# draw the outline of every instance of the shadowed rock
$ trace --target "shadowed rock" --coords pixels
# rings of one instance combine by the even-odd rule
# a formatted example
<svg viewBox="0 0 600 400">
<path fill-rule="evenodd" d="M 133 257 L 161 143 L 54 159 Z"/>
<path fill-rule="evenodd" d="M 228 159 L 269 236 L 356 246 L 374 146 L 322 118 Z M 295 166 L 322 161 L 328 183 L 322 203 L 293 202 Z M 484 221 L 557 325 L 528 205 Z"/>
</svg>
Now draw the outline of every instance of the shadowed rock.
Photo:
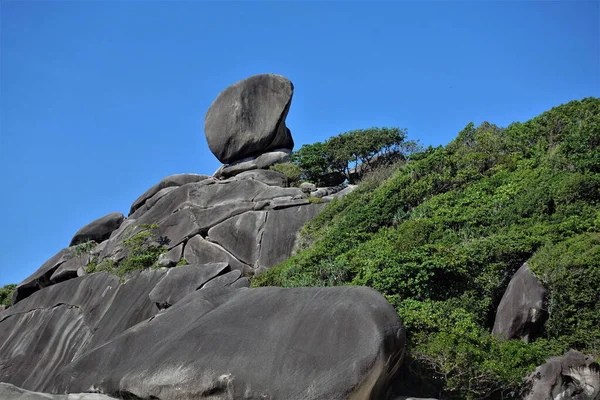
<svg viewBox="0 0 600 400">
<path fill-rule="evenodd" d="M 547 318 L 547 311 L 545 306 L 546 290 L 542 284 L 532 273 L 526 262 L 513 276 L 502 298 L 498 308 L 493 328 L 493 335 L 507 339 L 512 339 L 517 338 L 527 342 L 535 339 L 541 330 L 543 325 Z"/>
<path fill-rule="evenodd" d="M 209 147 L 212 152 L 222 163 L 227 164 L 250 157 L 256 156 L 277 149 L 293 149 L 293 142 L 290 131 L 285 125 L 285 121 L 291 102 L 293 94 L 293 84 L 283 76 L 272 74 L 264 74 L 251 77 L 238 82 L 222 91 L 211 105 L 205 117 L 204 130 Z"/>
<path fill-rule="evenodd" d="M 94 241 L 99 243 L 109 238 L 112 232 L 119 228 L 125 218 L 120 212 L 113 212 L 88 224 L 82 228 L 75 234 L 70 243 L 69 246 L 73 246 L 90 241 Z"/>
<path fill-rule="evenodd" d="M 593 358 L 573 350 L 571 350 L 561 357 L 552 358 L 546 363 L 538 367 L 530 376 L 527 380 L 526 385 L 530 388 L 524 400 L 600 400 L 600 366 Z"/>
<path fill-rule="evenodd" d="M 134 327 L 105 344 L 78 358 L 62 370 L 52 389 L 58 392 L 78 392 L 94 386 L 106 394 L 127 393 L 138 397 L 164 400 L 205 398 L 222 399 L 350 399 L 383 398 L 388 387 L 387 382 L 402 358 L 405 337 L 404 330 L 395 310 L 382 296 L 372 289 L 357 287 L 331 288 L 270 288 L 248 289 L 212 288 L 198 290 L 157 316 Z"/>
<path fill-rule="evenodd" d="M 50 394 L 28 391 L 7 383 L 0 383 L 0 399 L 5 400 L 114 400 L 115 398 L 100 394 L 90 393 L 68 394 L 69 395 Z"/>
</svg>

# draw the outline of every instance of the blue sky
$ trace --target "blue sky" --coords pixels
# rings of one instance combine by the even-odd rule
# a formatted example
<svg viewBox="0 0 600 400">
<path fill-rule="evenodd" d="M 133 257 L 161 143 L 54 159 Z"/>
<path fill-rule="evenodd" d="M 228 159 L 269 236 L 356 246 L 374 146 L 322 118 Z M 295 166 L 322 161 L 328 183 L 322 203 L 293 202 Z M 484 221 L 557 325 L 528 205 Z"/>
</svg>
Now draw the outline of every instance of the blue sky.
<svg viewBox="0 0 600 400">
<path fill-rule="evenodd" d="M 68 243 L 75 232 L 89 222 L 115 210 L 126 214 L 132 202 L 144 191 L 169 174 L 188 172 L 211 174 L 220 165 L 207 147 L 203 130 L 204 113 L 221 90 L 239 80 L 258 73 L 276 72 L 290 78 L 296 89 L 287 122 L 298 147 L 353 129 L 381 126 L 407 127 L 410 137 L 428 145 L 447 144 L 467 123 L 488 121 L 505 126 L 513 121 L 524 121 L 552 107 L 571 100 L 600 95 L 600 9 L 597 1 L 348 2 L 287 2 L 119 1 L 0 1 L 0 202 L 3 224 L 0 234 L 0 285 L 20 282 Z"/>
</svg>

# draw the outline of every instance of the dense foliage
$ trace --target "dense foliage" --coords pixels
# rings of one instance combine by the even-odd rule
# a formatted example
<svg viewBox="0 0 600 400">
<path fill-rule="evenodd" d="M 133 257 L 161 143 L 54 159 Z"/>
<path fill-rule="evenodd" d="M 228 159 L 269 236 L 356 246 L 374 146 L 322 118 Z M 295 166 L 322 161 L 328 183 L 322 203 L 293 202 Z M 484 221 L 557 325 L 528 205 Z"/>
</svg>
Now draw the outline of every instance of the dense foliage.
<svg viewBox="0 0 600 400">
<path fill-rule="evenodd" d="M 15 284 L 9 284 L 0 288 L 0 305 L 4 305 L 4 306 L 8 307 L 11 305 L 12 297 L 17 285 Z"/>
<path fill-rule="evenodd" d="M 560 355 L 570 347 L 599 355 L 600 337 L 600 99 L 588 98 L 556 107 L 529 121 L 501 128 L 487 122 L 477 127 L 470 123 L 445 147 L 431 148 L 411 156 L 409 162 L 397 164 L 397 169 L 375 178 L 365 177 L 357 190 L 340 201 L 333 201 L 303 229 L 301 249 L 297 255 L 254 279 L 253 286 L 301 286 L 366 285 L 379 290 L 396 308 L 408 330 L 411 358 L 404 373 L 406 382 L 423 389 L 423 395 L 465 399 L 518 398 L 523 377 L 551 355 Z M 526 260 L 550 291 L 550 316 L 542 338 L 528 344 L 517 341 L 497 341 L 490 334 L 498 304 L 511 276 Z"/>
<path fill-rule="evenodd" d="M 377 165 L 383 164 L 403 159 L 417 150 L 420 146 L 414 141 L 406 140 L 406 131 L 398 128 L 389 128 L 383 127 L 349 131 L 330 138 L 326 141 L 303 145 L 300 149 L 292 154 L 291 158 L 292 164 L 297 166 L 301 178 L 323 186 L 339 184 L 346 179 L 352 181 L 361 177 L 361 171 L 366 171 Z"/>
</svg>

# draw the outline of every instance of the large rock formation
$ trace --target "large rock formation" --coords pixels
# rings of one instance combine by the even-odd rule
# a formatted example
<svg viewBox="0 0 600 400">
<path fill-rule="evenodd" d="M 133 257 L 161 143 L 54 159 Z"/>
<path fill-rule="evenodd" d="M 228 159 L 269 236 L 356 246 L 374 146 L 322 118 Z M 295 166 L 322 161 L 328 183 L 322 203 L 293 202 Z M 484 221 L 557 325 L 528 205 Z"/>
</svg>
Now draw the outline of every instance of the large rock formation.
<svg viewBox="0 0 600 400">
<path fill-rule="evenodd" d="M 557 357 L 550 360 L 536 369 L 527 380 L 529 388 L 528 392 L 524 398 L 526 400 L 600 400 L 600 365 L 591 357 L 575 351 L 571 350 L 561 357 Z"/>
<path fill-rule="evenodd" d="M 285 119 L 289 110 L 293 94 L 293 84 L 283 76 L 271 74 L 264 74 L 250 77 L 234 84 L 220 93 L 207 112 L 204 126 L 206 138 L 210 149 L 217 158 L 224 164 L 229 164 L 279 149 L 293 149 L 293 143 L 291 134 L 285 123 Z"/>
<path fill-rule="evenodd" d="M 206 399 L 365 399 L 386 398 L 391 395 L 389 382 L 403 357 L 405 332 L 393 307 L 374 290 L 365 288 L 272 288 L 250 289 L 250 277 L 283 261 L 293 253 L 300 227 L 321 210 L 327 200 L 350 191 L 344 186 L 307 191 L 286 187 L 284 175 L 265 168 L 286 158 L 294 144 L 285 122 L 294 88 L 288 80 L 276 75 L 261 75 L 241 82 L 225 90 L 213 104 L 206 117 L 206 134 L 212 151 L 226 164 L 218 175 L 179 174 L 164 178 L 132 203 L 128 218 L 119 213 L 111 213 L 79 229 L 69 244 L 17 286 L 11 307 L 0 310 L 0 383 L 0 398 L 13 399 L 97 400 L 109 397 L 163 400 Z"/>
<path fill-rule="evenodd" d="M 513 276 L 502 298 L 497 311 L 492 333 L 496 336 L 506 339 L 512 339 L 517 338 L 527 342 L 535 339 L 540 332 L 547 317 L 547 307 L 545 307 L 546 295 L 546 290 L 542 284 L 532 273 L 526 262 Z"/>
</svg>

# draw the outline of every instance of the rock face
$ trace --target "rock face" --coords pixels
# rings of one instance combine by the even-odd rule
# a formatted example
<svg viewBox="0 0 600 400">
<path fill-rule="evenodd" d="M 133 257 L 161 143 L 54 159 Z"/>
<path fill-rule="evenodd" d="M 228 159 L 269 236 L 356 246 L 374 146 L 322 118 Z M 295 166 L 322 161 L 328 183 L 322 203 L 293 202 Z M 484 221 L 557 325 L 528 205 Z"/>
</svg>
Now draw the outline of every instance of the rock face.
<svg viewBox="0 0 600 400">
<path fill-rule="evenodd" d="M 265 169 L 287 157 L 294 144 L 285 123 L 294 88 L 288 80 L 278 75 L 261 75 L 242 81 L 225 90 L 215 101 L 206 116 L 206 133 L 212 152 L 226 165 L 217 176 L 182 174 L 166 177 L 133 202 L 128 218 L 115 212 L 88 224 L 75 234 L 70 246 L 57 253 L 17 287 L 10 308 L 0 308 L 0 383 L 0 399 L 104 400 L 110 398 L 167 400 L 296 399 L 301 400 L 382 399 L 391 397 L 390 382 L 403 357 L 405 333 L 395 309 L 373 289 L 354 287 L 322 288 L 250 288 L 250 278 L 285 260 L 294 252 L 300 227 L 321 211 L 327 198 L 341 196 L 347 186 L 316 189 L 304 193 L 300 188 L 284 187 L 286 180 L 282 173 Z M 161 253 L 150 253 L 152 268 L 116 275 L 141 259 L 140 247 L 158 249 Z M 325 200 L 308 199 L 317 194 Z"/>
<path fill-rule="evenodd" d="M 109 214 L 90 223 L 82 228 L 75 234 L 70 243 L 69 246 L 74 246 L 89 241 L 94 241 L 99 243 L 109 238 L 112 232 L 119 228 L 119 227 L 125 218 L 121 213 L 115 212 Z"/>
<path fill-rule="evenodd" d="M 600 365 L 591 357 L 575 351 L 571 350 L 563 356 L 551 359 L 546 363 L 538 367 L 527 380 L 528 385 L 530 388 L 524 399 L 529 400 L 600 400 Z"/>
<path fill-rule="evenodd" d="M 310 288 L 288 289 L 277 288 L 243 289 L 214 288 L 196 291 L 163 313 L 132 328 L 106 344 L 80 357 L 64 368 L 49 389 L 56 391 L 78 392 L 94 387 L 106 394 L 126 393 L 140 398 L 167 399 L 315 399 L 384 398 L 387 387 L 387 380 L 401 360 L 404 341 L 404 330 L 394 310 L 381 295 L 370 288 Z"/>
<path fill-rule="evenodd" d="M 498 308 L 492 333 L 496 336 L 508 339 L 518 338 L 526 342 L 535 339 L 540 332 L 543 325 L 547 318 L 547 308 L 545 307 L 546 295 L 546 290 L 542 284 L 532 273 L 526 262 L 515 274 L 512 278 L 502 298 Z"/>
<path fill-rule="evenodd" d="M 210 149 L 217 158 L 224 164 L 229 164 L 277 149 L 293 149 L 293 142 L 290 131 L 285 125 L 285 121 L 291 102 L 294 88 L 291 82 L 283 76 L 271 74 L 264 74 L 250 77 L 227 88 L 221 93 L 211 105 L 206 115 L 204 127 L 207 141 Z"/>
<path fill-rule="evenodd" d="M 61 395 L 52 395 L 43 393 L 28 391 L 6 383 L 0 383 L 0 399 L 7 400 L 114 400 L 115 398 L 100 394 L 88 393 Z"/>
</svg>

